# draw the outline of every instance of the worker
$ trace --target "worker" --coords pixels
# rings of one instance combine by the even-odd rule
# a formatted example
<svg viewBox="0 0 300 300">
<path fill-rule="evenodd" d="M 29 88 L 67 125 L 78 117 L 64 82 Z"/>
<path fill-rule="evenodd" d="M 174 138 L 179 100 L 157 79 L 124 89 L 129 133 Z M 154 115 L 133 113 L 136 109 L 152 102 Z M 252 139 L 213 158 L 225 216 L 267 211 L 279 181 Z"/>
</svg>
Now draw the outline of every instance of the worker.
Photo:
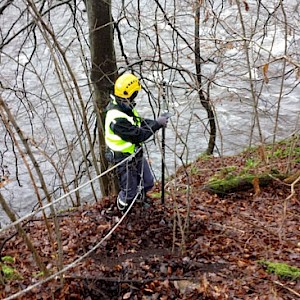
<svg viewBox="0 0 300 300">
<path fill-rule="evenodd" d="M 151 190 L 154 185 L 154 178 L 148 163 L 146 159 L 143 155 L 142 143 L 152 136 L 159 129 L 167 126 L 168 116 L 159 116 L 156 120 L 144 119 L 140 117 L 136 109 L 136 98 L 141 88 L 140 82 L 136 76 L 132 74 L 125 73 L 116 80 L 114 87 L 114 95 L 111 95 L 111 100 L 106 109 L 105 126 L 105 139 L 107 147 L 108 160 L 113 163 L 118 163 L 124 160 L 124 162 L 117 167 L 117 173 L 120 190 L 117 199 L 117 206 L 120 211 L 125 212 L 133 201 L 137 199 L 141 201 L 145 200 L 147 192 Z"/>
</svg>

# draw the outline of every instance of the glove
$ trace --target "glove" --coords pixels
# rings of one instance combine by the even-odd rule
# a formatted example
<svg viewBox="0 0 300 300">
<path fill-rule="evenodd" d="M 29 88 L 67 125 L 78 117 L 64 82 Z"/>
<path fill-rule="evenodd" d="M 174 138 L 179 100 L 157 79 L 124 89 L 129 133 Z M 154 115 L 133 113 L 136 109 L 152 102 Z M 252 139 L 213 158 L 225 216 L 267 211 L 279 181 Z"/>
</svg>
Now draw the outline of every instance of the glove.
<svg viewBox="0 0 300 300">
<path fill-rule="evenodd" d="M 168 118 L 165 116 L 161 116 L 156 119 L 157 122 L 160 126 L 165 128 L 166 126 L 167 128 Z"/>
</svg>

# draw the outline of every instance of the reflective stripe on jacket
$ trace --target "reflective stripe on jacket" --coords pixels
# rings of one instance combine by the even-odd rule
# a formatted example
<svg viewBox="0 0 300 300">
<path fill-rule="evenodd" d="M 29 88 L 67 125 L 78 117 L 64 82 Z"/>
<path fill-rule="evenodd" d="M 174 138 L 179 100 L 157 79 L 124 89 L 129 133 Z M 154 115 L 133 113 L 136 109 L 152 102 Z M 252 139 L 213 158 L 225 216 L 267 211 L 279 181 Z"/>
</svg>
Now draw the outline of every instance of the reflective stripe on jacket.
<svg viewBox="0 0 300 300">
<path fill-rule="evenodd" d="M 112 109 L 107 112 L 105 122 L 105 141 L 108 147 L 112 150 L 118 152 L 133 154 L 135 150 L 136 145 L 131 143 L 132 142 L 125 141 L 119 136 L 114 133 L 110 126 L 112 122 L 113 123 L 116 123 L 116 119 L 119 118 L 124 118 L 128 120 L 132 125 L 140 126 L 140 122 L 139 121 L 135 121 L 133 117 L 129 116 L 125 113 L 116 109 Z M 136 110 L 137 109 L 133 109 L 133 114 L 137 117 L 136 120 L 139 120 L 138 114 Z"/>
</svg>

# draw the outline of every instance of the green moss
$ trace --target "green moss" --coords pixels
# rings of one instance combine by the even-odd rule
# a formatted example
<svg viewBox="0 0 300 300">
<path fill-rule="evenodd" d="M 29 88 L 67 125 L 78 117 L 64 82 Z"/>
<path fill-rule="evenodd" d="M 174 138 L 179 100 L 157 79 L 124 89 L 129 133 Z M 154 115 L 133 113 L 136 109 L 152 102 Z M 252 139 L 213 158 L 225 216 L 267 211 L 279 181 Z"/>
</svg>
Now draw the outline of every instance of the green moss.
<svg viewBox="0 0 300 300">
<path fill-rule="evenodd" d="M 279 148 L 274 152 L 274 156 L 277 158 L 282 158 L 280 159 L 286 158 L 288 157 L 290 153 L 290 149 L 288 148 L 285 149 Z"/>
<path fill-rule="evenodd" d="M 190 173 L 192 175 L 196 175 L 200 173 L 200 171 L 198 167 L 196 166 L 198 165 L 193 164 L 192 166 L 191 164 Z"/>
<path fill-rule="evenodd" d="M 3 275 L 2 279 L 5 281 L 20 279 L 21 279 L 21 276 L 16 269 L 11 265 L 15 263 L 15 262 L 14 258 L 10 256 L 3 256 L 5 257 L 1 257 L 0 267 L 0 271 L 1 269 Z"/>
<path fill-rule="evenodd" d="M 270 262 L 270 261 L 261 260 L 257 262 L 266 268 L 267 272 L 273 273 L 283 278 L 287 278 L 295 280 L 298 279 L 300 279 L 300 268 L 299 268 L 292 266 L 289 265 L 285 263 Z"/>
<path fill-rule="evenodd" d="M 152 192 L 151 194 L 151 198 L 160 198 L 161 196 L 161 192 Z"/>
<path fill-rule="evenodd" d="M 4 275 L 4 277 L 8 279 L 12 279 L 14 277 L 15 273 L 15 269 L 10 266 L 6 265 L 3 264 L 2 267 L 2 271 Z"/>
<path fill-rule="evenodd" d="M 296 163 L 300 163 L 300 147 L 296 147 L 298 148 L 295 148 L 295 153 L 296 157 L 295 161 Z"/>
<path fill-rule="evenodd" d="M 200 154 L 197 159 L 197 160 L 206 161 L 211 159 L 212 157 L 212 156 L 205 153 L 202 153 L 204 154 Z"/>
<path fill-rule="evenodd" d="M 212 177 L 210 181 L 211 182 L 217 181 L 228 180 L 235 178 L 237 174 L 234 172 L 238 169 L 237 168 L 236 166 L 228 166 L 221 169 L 216 173 Z"/>
<path fill-rule="evenodd" d="M 39 272 L 37 273 L 33 273 L 33 277 L 36 278 L 43 277 L 45 275 L 44 272 Z"/>
<path fill-rule="evenodd" d="M 255 175 L 251 175 L 249 174 L 247 175 L 239 175 L 241 176 L 231 175 L 232 176 L 227 175 L 226 177 L 222 179 L 218 179 L 212 178 L 213 179 L 208 182 L 209 187 L 213 190 L 220 191 L 220 192 L 229 190 L 236 187 L 237 186 L 242 182 L 247 183 L 250 185 L 252 185 L 252 180 L 254 179 Z"/>
<path fill-rule="evenodd" d="M 245 167 L 248 169 L 256 167 L 260 162 L 252 158 L 250 158 L 246 160 Z"/>
<path fill-rule="evenodd" d="M 264 144 L 265 157 L 269 159 L 282 159 L 291 158 L 292 162 L 299 163 L 300 161 L 300 148 L 299 146 L 300 136 L 296 134 L 290 138 L 285 139 L 274 144 Z M 255 147 L 250 147 L 244 150 L 242 153 L 252 156 L 248 159 L 245 165 L 245 168 L 252 168 L 251 163 L 258 164 L 261 162 L 260 156 L 260 147 L 253 146 Z"/>
<path fill-rule="evenodd" d="M 10 256 L 5 256 L 1 258 L 2 262 L 11 263 L 11 264 L 15 262 L 14 258 Z"/>
<path fill-rule="evenodd" d="M 249 174 L 250 171 L 251 173 L 251 170 L 255 170 L 261 163 L 261 161 L 254 158 L 248 158 L 245 163 L 245 165 L 241 171 L 240 173 L 241 175 L 245 174 L 245 175 Z"/>
</svg>

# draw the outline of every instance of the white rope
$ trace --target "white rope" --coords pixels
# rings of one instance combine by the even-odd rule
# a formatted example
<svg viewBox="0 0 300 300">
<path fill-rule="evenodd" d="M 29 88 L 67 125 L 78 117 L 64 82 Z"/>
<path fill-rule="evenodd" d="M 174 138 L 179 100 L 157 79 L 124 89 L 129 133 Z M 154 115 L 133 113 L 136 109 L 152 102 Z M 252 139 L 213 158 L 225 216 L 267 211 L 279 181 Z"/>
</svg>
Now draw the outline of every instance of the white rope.
<svg viewBox="0 0 300 300">
<path fill-rule="evenodd" d="M 67 197 L 71 194 L 81 189 L 92 182 L 105 175 L 110 172 L 123 163 L 128 160 L 133 158 L 139 151 L 135 153 L 134 153 L 112 167 L 85 183 L 72 190 L 64 195 L 53 201 L 43 206 L 31 213 L 27 215 L 20 218 L 14 222 L 11 223 L 5 227 L 1 229 L 0 230 L 0 234 L 12 227 L 16 225 L 33 216 L 41 211 L 46 209 L 62 200 Z"/>
<path fill-rule="evenodd" d="M 65 273 L 68 270 L 74 267 L 80 262 L 87 257 L 94 251 L 107 239 L 108 239 L 121 223 L 125 218 L 131 209 L 137 198 L 139 194 L 138 192 L 130 205 L 127 210 L 121 218 L 113 227 L 106 236 L 102 238 L 100 242 L 99 242 L 91 249 L 82 256 L 76 260 L 72 263 L 66 266 L 62 269 L 54 274 L 35 284 L 27 287 L 27 288 L 20 291 L 8 297 L 3 299 L 4 300 L 8 300 L 15 299 L 22 295 L 23 295 L 28 292 L 51 280 L 56 278 L 61 274 Z"/>
<path fill-rule="evenodd" d="M 139 190 L 126 211 L 121 218 L 113 227 L 108 233 L 107 235 L 102 238 L 100 242 L 99 242 L 92 248 L 82 256 L 76 260 L 72 263 L 64 267 L 64 268 L 41 281 L 26 288 L 4 299 L 4 300 L 8 300 L 15 299 L 25 294 L 33 289 L 38 287 L 43 284 L 53 279 L 56 279 L 59 275 L 64 273 L 68 270 L 74 267 L 83 260 L 87 257 L 101 245 L 105 240 L 109 238 L 125 218 L 131 209 L 140 194 L 143 178 L 143 164 L 142 166 L 141 173 L 141 177 L 139 185 Z M 107 170 L 89 181 L 50 203 L 27 215 L 10 224 L 6 227 L 0 230 L 0 233 L 34 215 L 40 211 L 49 207 L 55 204 L 68 196 L 78 190 L 84 187 L 88 184 L 103 176 L 117 167 L 128 160 L 132 159 L 140 150 L 136 152 Z"/>
<path fill-rule="evenodd" d="M 4 300 L 8 300 L 15 299 L 21 296 L 35 288 L 36 288 L 45 283 L 53 279 L 56 279 L 59 275 L 64 273 L 68 270 L 74 267 L 83 260 L 87 257 L 101 245 L 105 240 L 109 238 L 112 234 L 122 222 L 130 211 L 137 199 L 140 194 L 139 190 L 136 195 L 126 211 L 125 212 L 121 218 L 113 227 L 108 233 L 107 235 L 102 238 L 100 242 L 99 242 L 92 248 L 82 256 L 76 260 L 72 263 L 66 266 L 62 269 L 54 274 L 35 284 L 27 287 L 27 288 L 20 291 L 8 297 L 3 299 Z M 142 166 L 141 175 L 141 179 L 139 184 L 139 188 L 141 189 L 143 174 L 143 168 Z M 114 166 L 117 166 L 124 162 L 131 157 L 133 157 L 136 153 L 117 164 Z M 113 169 L 113 168 L 110 169 L 105 172 L 107 172 Z"/>
</svg>

